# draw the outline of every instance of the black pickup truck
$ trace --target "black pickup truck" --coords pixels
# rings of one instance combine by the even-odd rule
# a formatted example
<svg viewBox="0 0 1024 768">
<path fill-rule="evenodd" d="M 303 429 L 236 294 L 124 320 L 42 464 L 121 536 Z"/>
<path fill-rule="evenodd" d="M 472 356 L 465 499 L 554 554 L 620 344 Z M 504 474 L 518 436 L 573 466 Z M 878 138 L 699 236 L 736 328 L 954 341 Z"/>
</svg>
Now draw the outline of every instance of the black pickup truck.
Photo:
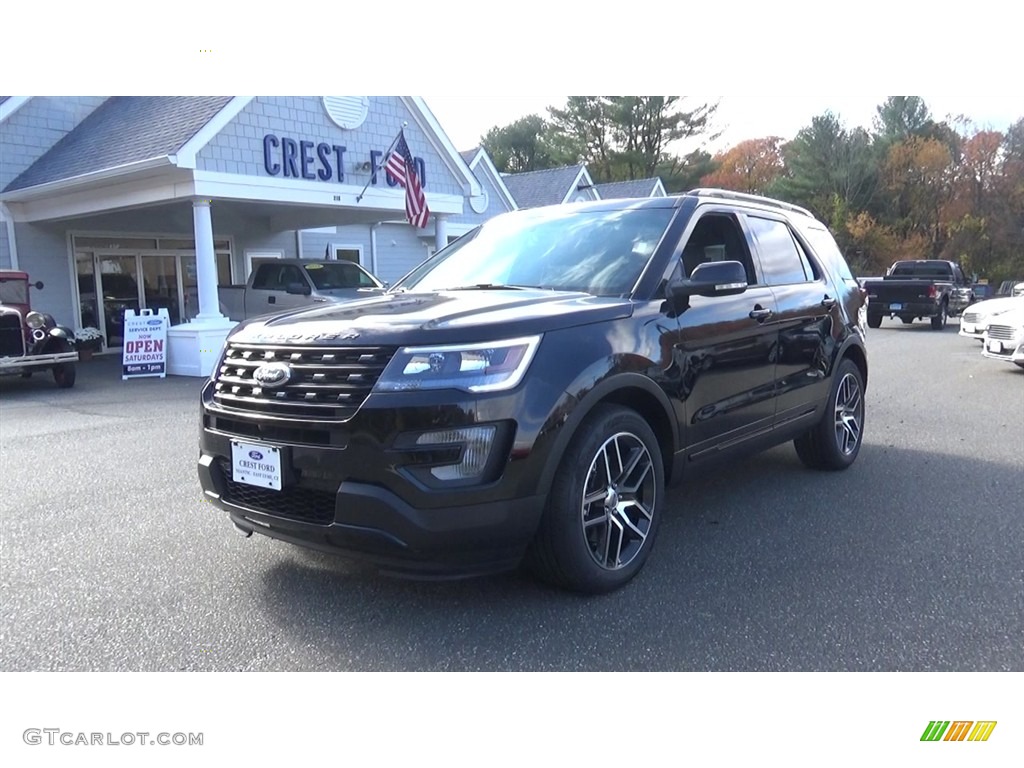
<svg viewBox="0 0 1024 768">
<path fill-rule="evenodd" d="M 871 278 L 864 280 L 863 287 L 868 291 L 867 323 L 870 328 L 879 328 L 883 317 L 898 317 L 905 324 L 910 324 L 916 319 L 929 318 L 933 329 L 940 330 L 945 327 L 948 316 L 957 316 L 973 301 L 973 289 L 957 263 L 941 260 L 896 261 L 882 278 Z"/>
</svg>

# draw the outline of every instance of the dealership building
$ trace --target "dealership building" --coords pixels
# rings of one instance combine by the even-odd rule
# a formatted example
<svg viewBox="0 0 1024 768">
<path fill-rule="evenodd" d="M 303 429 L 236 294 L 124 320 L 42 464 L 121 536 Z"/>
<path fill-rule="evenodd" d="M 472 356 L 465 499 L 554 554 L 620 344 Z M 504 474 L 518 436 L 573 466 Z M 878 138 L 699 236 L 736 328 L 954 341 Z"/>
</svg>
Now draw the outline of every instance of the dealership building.
<svg viewBox="0 0 1024 768">
<path fill-rule="evenodd" d="M 32 306 L 68 326 L 100 328 L 109 350 L 121 346 L 116 318 L 126 307 L 167 311 L 170 319 L 168 373 L 208 376 L 232 322 L 221 315 L 216 286 L 245 282 L 254 260 L 285 257 L 346 259 L 358 262 L 384 281 L 393 282 L 440 247 L 490 217 L 520 207 L 483 149 L 458 153 L 423 100 L 416 97 L 0 97 L 0 269 L 20 269 L 44 287 L 32 289 Z M 379 168 L 399 132 L 403 131 L 431 213 L 425 229 L 406 222 L 404 190 Z M 555 202 L 598 197 L 584 172 L 564 172 L 552 188 Z M 522 181 L 535 193 L 539 181 Z M 557 174 L 544 175 L 549 188 Z"/>
</svg>

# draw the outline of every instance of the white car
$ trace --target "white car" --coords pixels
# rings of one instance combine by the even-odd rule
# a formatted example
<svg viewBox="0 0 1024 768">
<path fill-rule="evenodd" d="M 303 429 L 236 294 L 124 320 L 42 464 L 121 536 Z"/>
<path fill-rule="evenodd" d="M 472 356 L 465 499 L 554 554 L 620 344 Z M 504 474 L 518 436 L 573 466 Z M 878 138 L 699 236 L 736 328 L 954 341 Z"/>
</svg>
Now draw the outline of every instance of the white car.
<svg viewBox="0 0 1024 768">
<path fill-rule="evenodd" d="M 967 307 L 961 316 L 959 335 L 982 341 L 986 325 L 995 317 L 1003 313 L 1017 310 L 1024 309 L 1024 282 L 1015 286 L 1011 296 L 990 299 L 976 303 Z"/>
<path fill-rule="evenodd" d="M 982 353 L 985 357 L 1013 363 L 1019 367 L 1024 368 L 1024 308 L 991 316 L 984 333 Z"/>
</svg>

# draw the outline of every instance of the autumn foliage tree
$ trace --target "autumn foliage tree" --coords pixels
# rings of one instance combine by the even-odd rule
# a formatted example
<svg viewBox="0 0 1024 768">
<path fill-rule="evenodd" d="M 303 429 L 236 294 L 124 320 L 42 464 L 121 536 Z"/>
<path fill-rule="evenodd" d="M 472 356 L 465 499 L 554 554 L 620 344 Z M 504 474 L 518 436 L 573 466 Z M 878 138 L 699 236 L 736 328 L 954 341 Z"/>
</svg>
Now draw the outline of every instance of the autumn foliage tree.
<svg viewBox="0 0 1024 768">
<path fill-rule="evenodd" d="M 716 155 L 714 159 L 717 169 L 701 179 L 701 186 L 722 188 L 746 193 L 765 194 L 783 172 L 784 166 L 781 150 L 782 139 L 778 136 L 743 141 L 723 153 Z"/>
<path fill-rule="evenodd" d="M 711 156 L 702 146 L 678 156 L 670 150 L 681 141 L 713 138 L 714 103 L 685 107 L 683 97 L 570 97 L 564 106 L 549 109 L 549 118 L 531 117 L 503 129 L 493 128 L 484 141 L 500 171 L 517 171 L 584 162 L 598 183 L 659 175 L 670 194 L 705 185 L 776 197 L 808 208 L 830 228 L 858 274 L 879 274 L 896 259 L 943 258 L 959 262 L 967 272 L 996 281 L 1024 278 L 1024 116 L 1005 132 L 976 129 L 966 116 L 938 122 L 920 96 L 892 96 L 879 105 L 873 127 L 848 129 L 833 112 L 816 116 L 789 141 L 771 137 L 744 140 Z"/>
</svg>

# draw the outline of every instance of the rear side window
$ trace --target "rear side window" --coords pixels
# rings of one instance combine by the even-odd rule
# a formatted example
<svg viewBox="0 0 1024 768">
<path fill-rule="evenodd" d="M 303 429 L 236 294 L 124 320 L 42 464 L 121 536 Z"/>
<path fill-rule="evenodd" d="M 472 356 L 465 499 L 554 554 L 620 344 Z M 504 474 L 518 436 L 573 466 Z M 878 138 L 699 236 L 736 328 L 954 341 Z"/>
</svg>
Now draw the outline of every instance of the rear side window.
<svg viewBox="0 0 1024 768">
<path fill-rule="evenodd" d="M 803 226 L 802 233 L 809 243 L 815 254 L 822 260 L 829 264 L 832 271 L 839 279 L 852 281 L 854 278 L 847 262 L 831 234 L 828 230 L 820 226 Z"/>
<path fill-rule="evenodd" d="M 783 285 L 810 281 L 814 279 L 814 273 L 805 255 L 794 238 L 788 226 L 782 221 L 747 215 L 747 221 L 757 242 L 762 268 L 768 285 Z"/>
</svg>

